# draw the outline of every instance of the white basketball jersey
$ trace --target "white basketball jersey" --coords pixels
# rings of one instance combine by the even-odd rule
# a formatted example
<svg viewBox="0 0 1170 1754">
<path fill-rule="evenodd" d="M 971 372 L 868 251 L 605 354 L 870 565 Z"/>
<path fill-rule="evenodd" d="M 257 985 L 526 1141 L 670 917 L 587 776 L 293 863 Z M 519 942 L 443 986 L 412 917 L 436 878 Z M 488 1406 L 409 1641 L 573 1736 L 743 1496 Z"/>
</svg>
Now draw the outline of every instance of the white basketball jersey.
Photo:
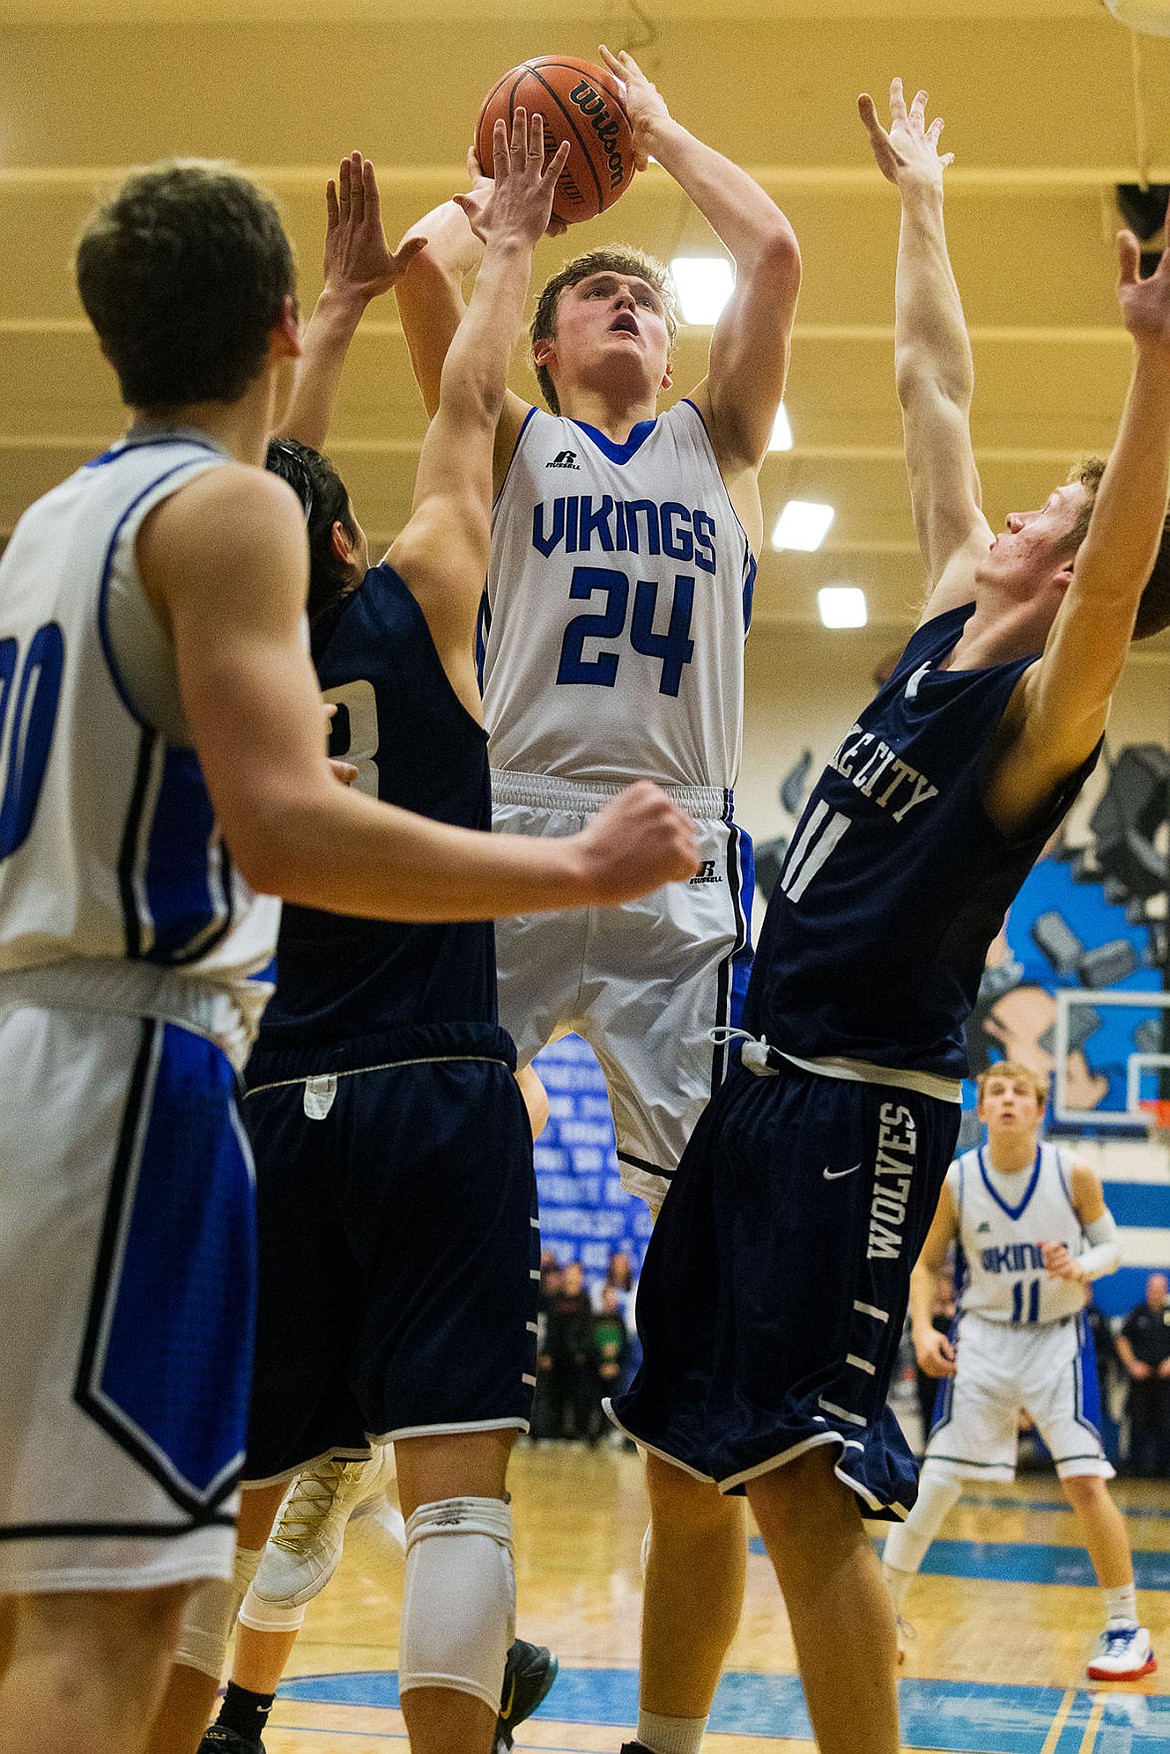
<svg viewBox="0 0 1170 1754">
<path fill-rule="evenodd" d="M 657 419 L 639 423 L 622 446 L 585 424 L 532 409 L 526 421 L 496 505 L 481 641 L 484 706 L 492 768 L 554 776 L 584 783 L 619 783 L 645 777 L 666 785 L 731 789 L 741 756 L 744 649 L 756 564 L 719 472 L 700 414 L 685 400 Z"/>
<path fill-rule="evenodd" d="M 1041 1143 L 1031 1170 L 1011 1177 L 996 1173 L 989 1163 L 985 1148 L 968 1151 L 949 1167 L 947 1179 L 958 1215 L 963 1278 L 959 1301 L 963 1313 L 973 1312 L 992 1322 L 1029 1325 L 1053 1322 L 1082 1311 L 1088 1299 L 1083 1285 L 1049 1276 L 1041 1258 L 1041 1243 L 1063 1243 L 1073 1256 L 1083 1251 L 1082 1225 L 1073 1207 L 1069 1180 L 1071 1159 L 1061 1149 L 1049 1143 Z"/>
<path fill-rule="evenodd" d="M 116 445 L 33 505 L 18 523 L 0 564 L 0 974 L 87 959 L 127 959 L 236 994 L 249 1015 L 257 1009 L 257 976 L 273 962 L 280 903 L 254 894 L 234 867 L 216 823 L 196 754 L 185 736 L 172 645 L 146 601 L 135 561 L 135 539 L 143 518 L 154 506 L 200 474 L 229 460 L 226 452 L 199 435 L 165 433 Z"/>
</svg>

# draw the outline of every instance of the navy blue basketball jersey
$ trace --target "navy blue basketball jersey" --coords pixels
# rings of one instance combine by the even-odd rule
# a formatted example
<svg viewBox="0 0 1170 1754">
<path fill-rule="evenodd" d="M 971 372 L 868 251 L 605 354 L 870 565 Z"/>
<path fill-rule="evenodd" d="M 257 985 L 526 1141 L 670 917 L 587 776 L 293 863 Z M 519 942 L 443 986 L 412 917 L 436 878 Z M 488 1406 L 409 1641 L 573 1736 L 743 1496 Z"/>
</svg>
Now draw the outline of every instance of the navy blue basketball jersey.
<svg viewBox="0 0 1170 1754">
<path fill-rule="evenodd" d="M 325 614 L 312 631 L 312 654 L 324 696 L 337 707 L 330 733 L 330 751 L 358 767 L 358 787 L 372 795 L 449 825 L 485 830 L 492 826 L 486 732 L 461 703 L 447 678 L 418 603 L 398 574 L 383 563 L 368 571 L 359 589 Z M 448 924 L 381 922 L 286 905 L 277 950 L 278 988 L 264 1020 L 260 1044 L 266 1048 L 325 1044 L 411 1024 L 496 1021 L 494 928 L 491 922 Z"/>
<path fill-rule="evenodd" d="M 915 630 L 889 680 L 866 707 L 825 768 L 800 819 L 766 913 L 745 1005 L 744 1026 L 780 1050 L 802 1058 L 842 1057 L 957 1079 L 967 1075 L 964 1024 L 975 1002 L 987 950 L 1025 876 L 1097 760 L 1096 750 L 1062 787 L 1040 819 L 1022 836 L 1010 841 L 992 824 L 981 802 L 985 763 L 1005 709 L 1021 676 L 1039 654 L 984 668 L 949 671 L 941 668 L 975 606 L 971 604 L 948 611 Z"/>
</svg>

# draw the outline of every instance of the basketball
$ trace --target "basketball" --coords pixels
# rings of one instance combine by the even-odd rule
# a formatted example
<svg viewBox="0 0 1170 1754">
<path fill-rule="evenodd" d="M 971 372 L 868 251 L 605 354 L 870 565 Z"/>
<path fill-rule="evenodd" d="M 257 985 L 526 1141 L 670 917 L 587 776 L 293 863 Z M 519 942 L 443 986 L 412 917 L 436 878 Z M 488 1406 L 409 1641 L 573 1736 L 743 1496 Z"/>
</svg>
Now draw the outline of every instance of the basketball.
<svg viewBox="0 0 1170 1754">
<path fill-rule="evenodd" d="M 615 79 L 606 70 L 587 61 L 566 56 L 542 56 L 518 65 L 499 79 L 486 96 L 476 125 L 475 151 L 480 167 L 490 173 L 492 162 L 492 134 L 495 121 L 502 117 L 510 126 L 517 105 L 544 118 L 547 148 L 550 155 L 566 138 L 570 144 L 569 157 L 557 183 L 552 213 L 567 224 L 594 218 L 612 206 L 629 185 L 634 172 L 633 140 Z"/>
</svg>

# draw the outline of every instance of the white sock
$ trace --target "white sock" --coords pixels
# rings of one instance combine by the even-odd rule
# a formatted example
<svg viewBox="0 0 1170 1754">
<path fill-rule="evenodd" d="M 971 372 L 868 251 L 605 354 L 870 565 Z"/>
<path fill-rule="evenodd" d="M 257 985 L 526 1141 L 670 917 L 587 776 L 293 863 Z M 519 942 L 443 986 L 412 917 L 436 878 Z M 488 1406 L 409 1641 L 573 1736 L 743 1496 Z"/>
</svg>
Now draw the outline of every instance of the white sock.
<svg viewBox="0 0 1170 1754">
<path fill-rule="evenodd" d="M 1116 1623 L 1135 1626 L 1139 1624 L 1136 1596 L 1136 1586 L 1132 1583 L 1103 1591 L 1106 1603 L 1107 1621 L 1110 1626 Z"/>
<path fill-rule="evenodd" d="M 706 1716 L 696 1719 L 657 1716 L 640 1710 L 638 1715 L 637 1740 L 654 1754 L 700 1754 L 701 1744 L 708 1720 Z"/>
</svg>

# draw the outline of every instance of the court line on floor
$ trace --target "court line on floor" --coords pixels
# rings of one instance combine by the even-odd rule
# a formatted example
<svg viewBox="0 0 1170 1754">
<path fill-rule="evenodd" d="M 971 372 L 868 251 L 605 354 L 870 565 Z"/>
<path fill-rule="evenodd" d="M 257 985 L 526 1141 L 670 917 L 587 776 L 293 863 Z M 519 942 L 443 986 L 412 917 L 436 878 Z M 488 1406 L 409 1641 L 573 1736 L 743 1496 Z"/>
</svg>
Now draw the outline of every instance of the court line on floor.
<svg viewBox="0 0 1170 1754">
<path fill-rule="evenodd" d="M 960 1504 L 999 1509 L 1076 1514 L 1066 1499 L 1042 1499 L 1034 1500 L 989 1494 L 964 1492 Z M 1158 1506 L 1145 1507 L 1118 1503 L 1118 1508 L 1125 1517 L 1137 1520 L 1170 1520 L 1170 1509 Z"/>
<path fill-rule="evenodd" d="M 903 1748 L 937 1754 L 986 1754 L 990 1747 L 1002 1754 L 1092 1754 L 1102 1722 L 1123 1732 L 1127 1754 L 1165 1754 L 1170 1737 L 1170 1698 L 1155 1695 L 1078 1690 L 996 1683 L 944 1681 L 910 1677 L 899 1682 Z M 808 1743 L 813 1740 L 798 1679 L 793 1675 L 735 1670 L 723 1677 L 709 1722 L 709 1733 Z M 555 1690 L 534 1716 L 549 1724 L 585 1724 L 628 1732 L 637 1711 L 637 1677 L 629 1670 L 562 1668 Z M 298 1677 L 281 1685 L 280 1699 L 371 1709 L 397 1706 L 397 1681 L 393 1671 L 364 1671 Z"/>
<path fill-rule="evenodd" d="M 1064 1725 L 1076 1701 L 1076 1689 L 1069 1689 L 1065 1694 L 1058 1708 L 1039 1754 L 1055 1754 Z"/>
<path fill-rule="evenodd" d="M 997 1581 L 1081 1588 L 1097 1588 L 1096 1576 L 1086 1550 L 1081 1546 L 1034 1542 L 1001 1542 L 937 1539 L 931 1544 L 920 1566 L 921 1574 L 984 1581 Z M 1134 1577 L 1139 1590 L 1170 1591 L 1170 1551 L 1133 1550 Z M 756 1556 L 767 1556 L 761 1538 L 751 1537 L 748 1550 Z"/>
</svg>

